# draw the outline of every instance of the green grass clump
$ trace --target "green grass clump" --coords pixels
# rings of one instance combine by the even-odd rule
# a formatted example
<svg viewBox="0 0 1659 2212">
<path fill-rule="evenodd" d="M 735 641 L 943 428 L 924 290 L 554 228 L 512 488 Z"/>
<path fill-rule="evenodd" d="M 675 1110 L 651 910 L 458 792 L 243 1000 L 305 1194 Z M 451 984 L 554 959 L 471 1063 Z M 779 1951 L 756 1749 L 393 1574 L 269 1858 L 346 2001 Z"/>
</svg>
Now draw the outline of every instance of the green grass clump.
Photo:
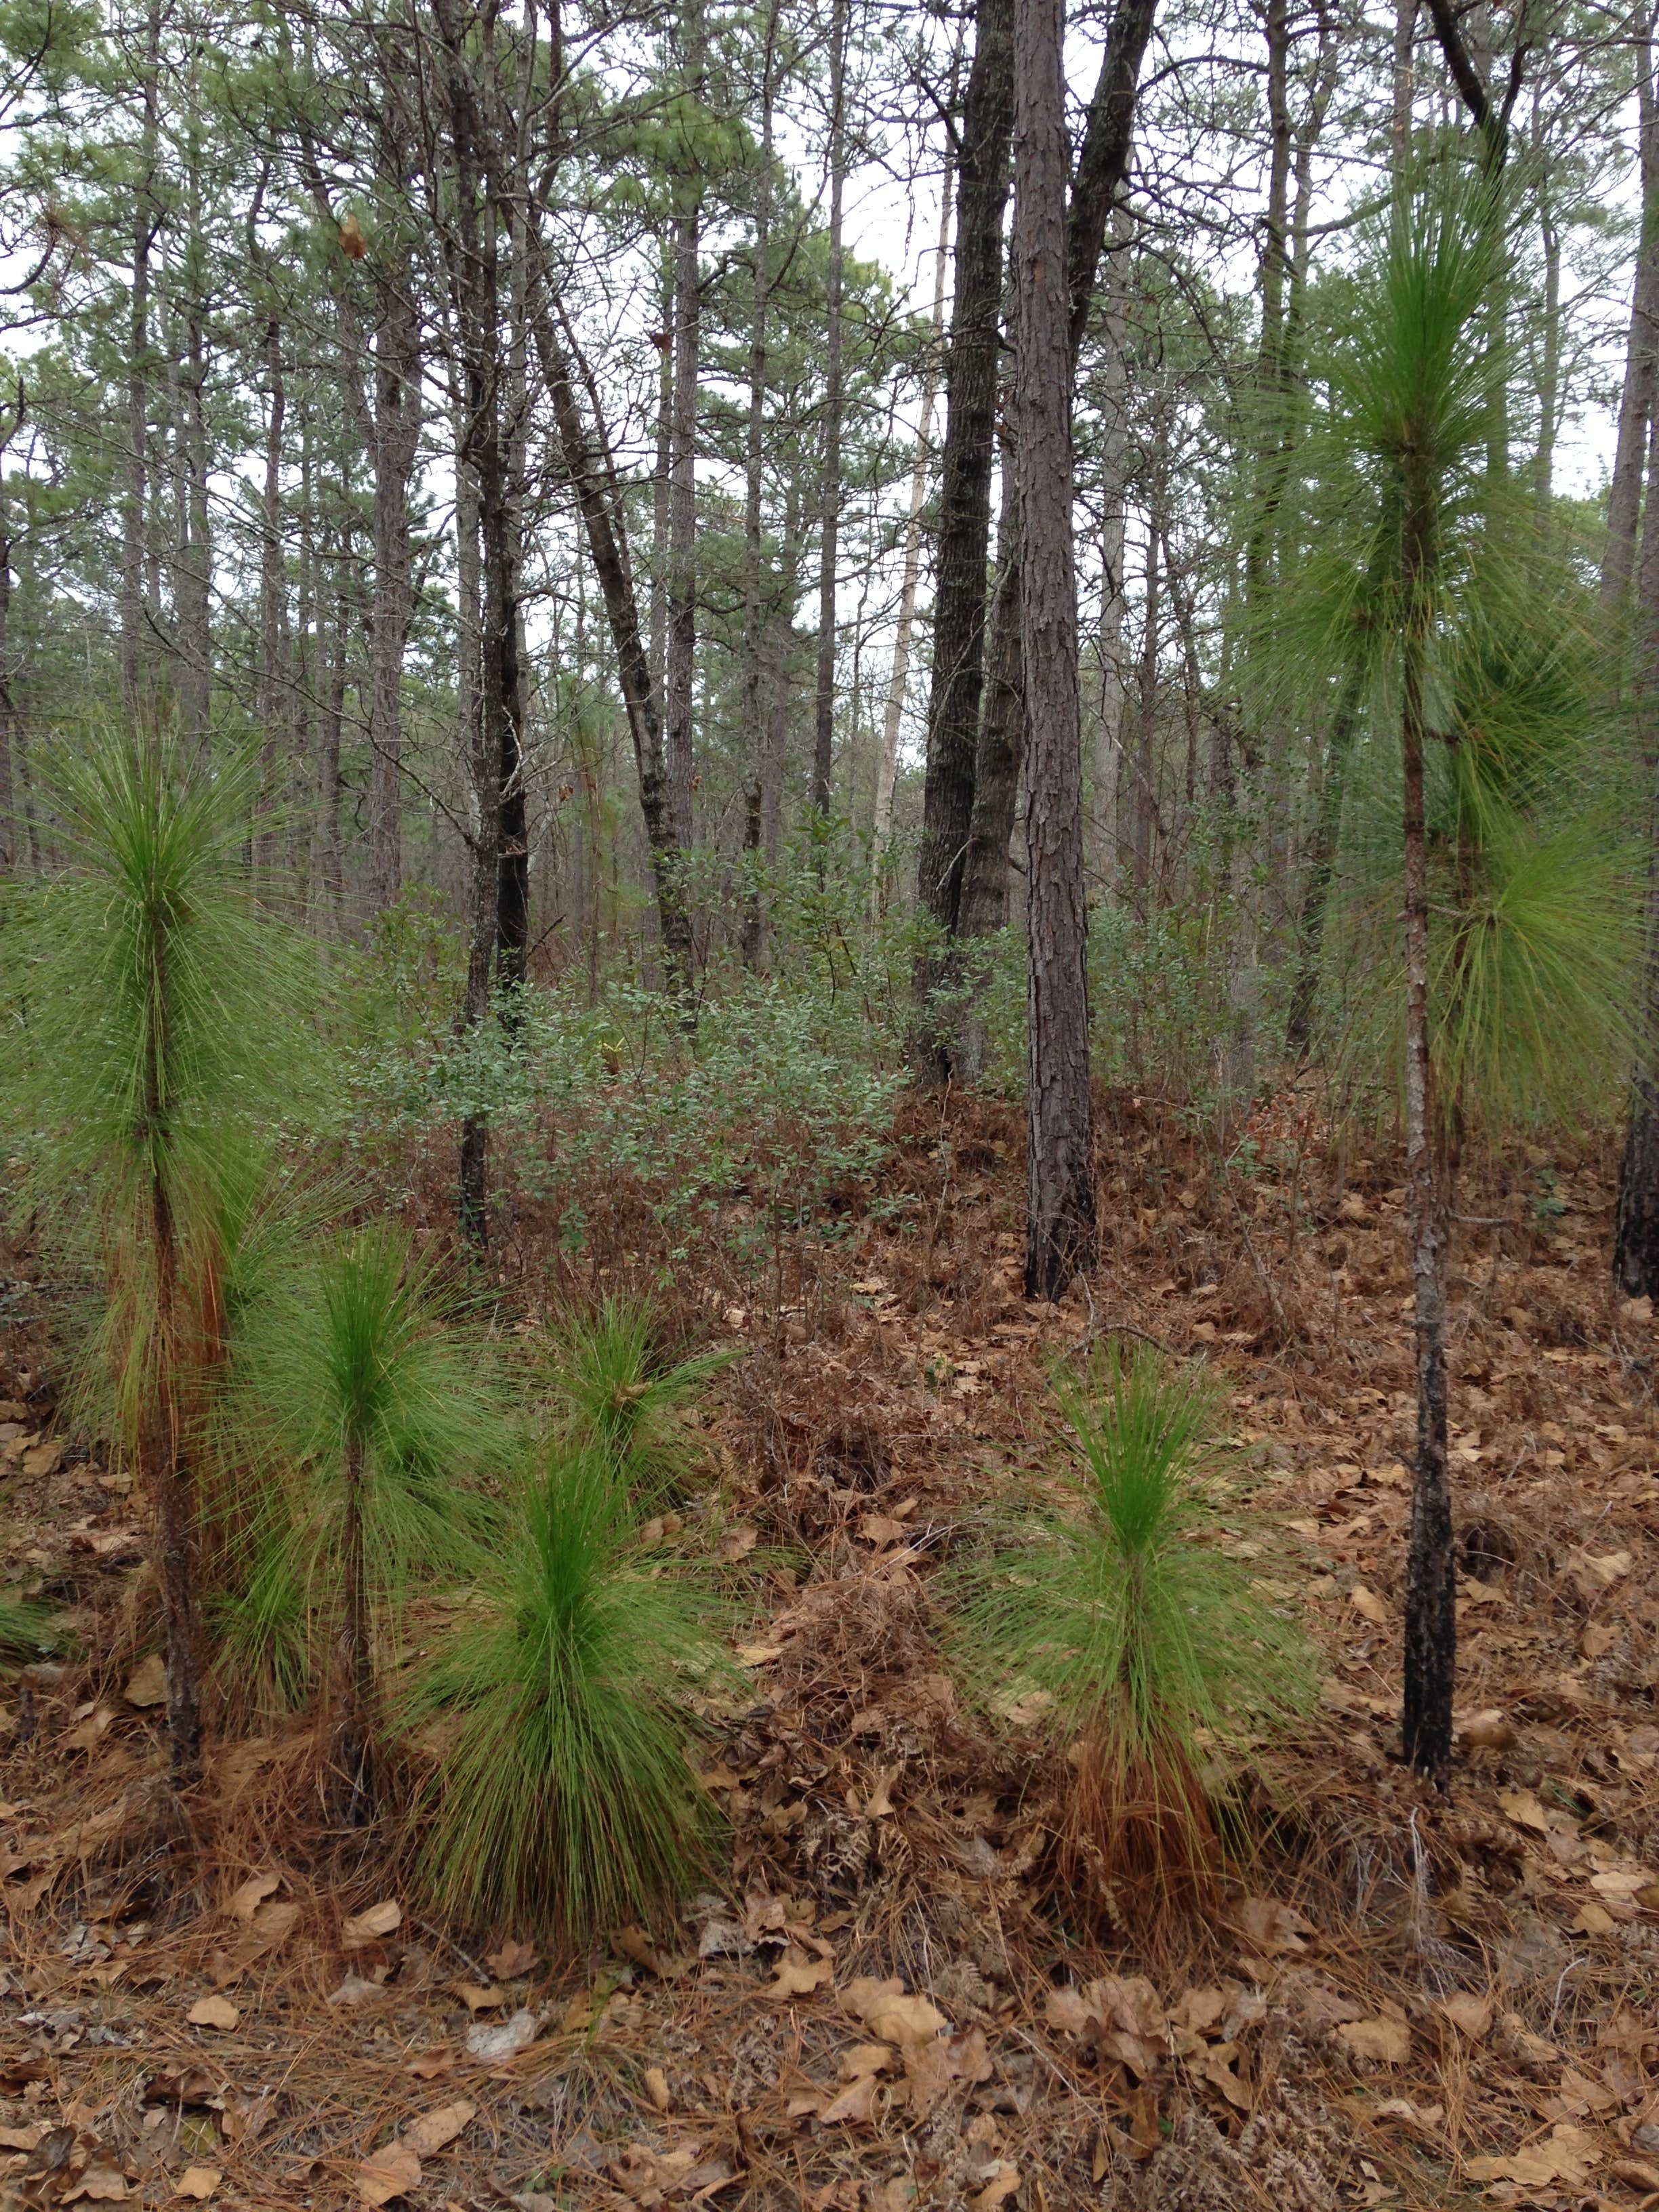
<svg viewBox="0 0 1659 2212">
<path fill-rule="evenodd" d="M 691 1576 L 657 1571 L 640 1550 L 634 1510 L 605 1453 L 559 1443 L 545 1468 L 525 1478 L 506 1536 L 489 1559 L 468 1613 L 412 1682 L 399 1714 L 406 1728 L 430 1732 L 442 1744 L 441 1760 L 420 1812 L 419 1878 L 439 1907 L 469 1923 L 548 1929 L 565 1936 L 651 1912 L 684 1887 L 702 1863 L 713 1826 L 712 1808 L 694 1777 L 687 1753 L 697 1730 L 687 1693 L 719 1681 L 730 1663 L 714 1631 L 711 1596 Z"/>
<path fill-rule="evenodd" d="M 0 1659 L 22 1662 L 64 1649 L 69 1638 L 58 1618 L 51 1608 L 34 1601 L 0 1596 Z"/>
<path fill-rule="evenodd" d="M 302 1649 L 339 1724 L 333 1758 L 350 1820 L 367 1814 L 376 1725 L 376 1649 L 399 1624 L 412 1590 L 426 1583 L 466 1577 L 489 1532 L 493 1509 L 481 1484 L 509 1459 L 513 1435 L 489 1349 L 467 1329 L 433 1267 L 399 1227 L 384 1223 L 347 1231 L 324 1244 L 310 1266 L 247 1318 L 240 1353 L 246 1392 L 240 1413 L 246 1435 L 266 1441 L 263 1518 L 253 1541 L 252 1569 L 225 1624 L 292 1697 Z"/>
<path fill-rule="evenodd" d="M 640 1504 L 654 1504 L 687 1485 L 695 1467 L 699 1448 L 685 1421 L 686 1407 L 712 1377 L 737 1355 L 724 1347 L 672 1361 L 662 1349 L 659 1323 L 651 1304 L 641 1297 L 608 1294 L 593 1314 L 570 1313 L 560 1331 L 552 1364 L 554 1386 L 566 1411 L 568 1438 L 577 1449 L 596 1451 L 609 1460 Z"/>
<path fill-rule="evenodd" d="M 1315 1674 L 1301 1633 L 1254 1588 L 1251 1565 L 1219 1549 L 1212 1484 L 1218 1472 L 1218 1390 L 1201 1369 L 1176 1366 L 1150 1347 L 1126 1356 L 1115 1343 L 1096 1354 L 1080 1376 L 1057 1373 L 1052 1385 L 1066 1427 L 1073 1494 L 1036 1512 L 990 1557 L 966 1570 L 962 1638 L 965 1662 L 994 1704 L 1039 1692 L 1054 1740 L 1066 1744 L 1070 1779 L 1061 1864 L 1079 1891 L 1100 1898 L 1127 1882 L 1166 1891 L 1204 1887 L 1219 1856 L 1206 1770 L 1310 1702 Z"/>
</svg>

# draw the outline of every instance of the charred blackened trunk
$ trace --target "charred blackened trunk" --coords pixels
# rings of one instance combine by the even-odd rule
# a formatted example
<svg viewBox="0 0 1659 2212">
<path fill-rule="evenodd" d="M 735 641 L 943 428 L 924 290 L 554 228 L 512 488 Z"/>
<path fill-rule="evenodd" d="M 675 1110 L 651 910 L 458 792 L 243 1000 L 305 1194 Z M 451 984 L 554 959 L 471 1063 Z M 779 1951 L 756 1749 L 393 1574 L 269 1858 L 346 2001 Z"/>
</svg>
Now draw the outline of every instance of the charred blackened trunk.
<svg viewBox="0 0 1659 2212">
<path fill-rule="evenodd" d="M 982 680 L 1003 262 L 1002 243 L 1013 118 L 1012 0 L 979 0 L 975 46 L 961 122 L 951 330 L 946 374 L 931 682 L 918 889 L 923 906 L 945 933 L 955 934 L 972 806 Z M 924 993 L 934 979 L 930 971 L 918 979 Z M 947 1072 L 930 1053 L 934 1073 Z"/>
<path fill-rule="evenodd" d="M 1068 159 L 1065 114 L 1063 0 L 1018 0 L 1016 13 L 1016 199 L 1014 256 L 1018 312 L 1016 389 L 1027 781 L 1029 1079 L 1026 1295 L 1056 1299 L 1094 1258 L 1095 1216 L 1090 1085 L 1076 585 L 1073 532 L 1073 362 L 1066 247 Z"/>
</svg>

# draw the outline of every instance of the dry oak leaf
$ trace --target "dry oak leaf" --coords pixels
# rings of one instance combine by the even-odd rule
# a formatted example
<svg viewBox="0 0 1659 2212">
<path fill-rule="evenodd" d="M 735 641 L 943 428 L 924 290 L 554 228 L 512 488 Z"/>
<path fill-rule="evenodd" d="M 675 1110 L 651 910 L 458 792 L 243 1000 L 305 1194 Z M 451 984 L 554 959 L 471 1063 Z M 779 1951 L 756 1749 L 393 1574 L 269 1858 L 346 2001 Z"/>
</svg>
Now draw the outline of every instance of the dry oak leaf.
<svg viewBox="0 0 1659 2212">
<path fill-rule="evenodd" d="M 188 2024 L 228 2031 L 234 2029 L 239 2023 L 240 2015 L 237 2008 L 223 1996 L 216 1993 L 198 1999 L 190 2008 L 186 2015 Z"/>
<path fill-rule="evenodd" d="M 1383 1626 L 1388 1625 L 1390 1617 L 1388 1605 L 1377 1594 L 1364 1584 L 1358 1584 L 1351 1593 L 1350 1602 L 1364 1619 L 1376 1626 Z"/>
<path fill-rule="evenodd" d="M 483 1987 L 467 1981 L 459 1981 L 452 1986 L 466 2008 L 470 2016 L 475 2016 L 480 2012 L 497 2008 L 507 2002 L 507 1992 L 498 1986 Z"/>
<path fill-rule="evenodd" d="M 1369 2019 L 1339 2024 L 1335 2033 L 1356 2056 L 1393 2065 L 1405 2063 L 1411 2055 L 1410 2029 L 1404 2024 L 1381 2014 Z"/>
<path fill-rule="evenodd" d="M 222 2177 L 221 2170 L 207 2166 L 190 2166 L 179 2178 L 173 2191 L 175 2197 L 205 2201 L 212 2197 Z"/>
<path fill-rule="evenodd" d="M 647 2094 L 654 2108 L 660 2112 L 666 2113 L 672 2107 L 672 2096 L 665 2072 L 660 2066 L 648 2066 L 644 2070 L 643 2078 Z"/>
<path fill-rule="evenodd" d="M 1499 1808 L 1512 1824 L 1540 1834 L 1548 1833 L 1548 1822 L 1543 1808 L 1534 1792 L 1523 1789 L 1498 1792 Z"/>
<path fill-rule="evenodd" d="M 141 1661 L 127 1682 L 124 1694 L 127 1704 L 142 1710 L 160 1706 L 167 1700 L 167 1685 L 164 1662 L 159 1654 L 150 1654 Z"/>
<path fill-rule="evenodd" d="M 82 2198 L 98 2202 L 116 2202 L 123 2200 L 130 2194 L 126 2178 L 112 2154 L 95 2150 L 81 2172 L 74 2186 L 64 2192 L 59 2201 L 67 2204 Z"/>
<path fill-rule="evenodd" d="M 997 2212 L 1007 2199 L 1018 2191 L 1020 2177 L 1018 2167 L 1010 2161 L 1001 2160 L 991 2168 L 983 2185 L 970 2199 L 975 2212 Z"/>
<path fill-rule="evenodd" d="M 522 1978 L 531 1972 L 538 1961 L 538 1953 L 532 1943 L 508 1938 L 495 1950 L 486 1955 L 486 1962 L 494 1974 L 500 1979 L 506 1980 Z"/>
<path fill-rule="evenodd" d="M 782 2002 L 793 1997 L 810 1995 L 828 1983 L 833 1977 L 833 1961 L 826 1957 L 810 1959 L 793 1943 L 781 1956 L 776 1966 L 776 1979 L 762 1994 L 769 2001 Z"/>
<path fill-rule="evenodd" d="M 401 2143 L 388 2144 L 357 2167 L 354 2179 L 357 2196 L 362 2202 L 372 2207 L 381 2207 L 418 2187 L 422 2176 L 419 2158 Z"/>
<path fill-rule="evenodd" d="M 994 2071 L 983 2030 L 975 2027 L 956 2037 L 936 2037 L 927 2041 L 904 2043 L 902 2053 L 914 2112 L 921 2118 L 927 2117 L 947 2094 L 953 2081 L 964 2079 L 975 2086 L 988 2080 Z"/>
<path fill-rule="evenodd" d="M 1248 1897 L 1240 1903 L 1234 1924 L 1241 1934 L 1263 1955 L 1300 1953 L 1307 1948 L 1305 1938 L 1317 1932 L 1310 1923 L 1294 1908 L 1275 1900 L 1259 1897 Z"/>
<path fill-rule="evenodd" d="M 875 2039 L 896 2045 L 926 2043 L 949 2028 L 947 2020 L 927 1998 L 905 1994 L 902 1980 L 856 1977 L 840 1995 L 844 2008 L 862 2021 Z"/>
<path fill-rule="evenodd" d="M 403 2148 L 418 2159 L 428 2158 L 441 2150 L 459 2136 L 476 2115 L 477 2106 L 464 2099 L 428 2112 L 407 2124 L 400 2138 Z"/>
<path fill-rule="evenodd" d="M 1466 1749 L 1504 1750 L 1512 1747 L 1516 1741 L 1516 1732 L 1513 1724 L 1500 1709 L 1492 1709 L 1474 1714 L 1460 1725 L 1457 1730 L 1458 1741 Z"/>
<path fill-rule="evenodd" d="M 818 2111 L 817 2117 L 822 2124 L 873 2124 L 873 2100 L 880 2085 L 876 2073 L 870 2072 L 858 2075 Z"/>
<path fill-rule="evenodd" d="M 280 1886 L 281 1875 L 275 1873 L 265 1873 L 252 1876 L 239 1886 L 230 1899 L 228 1910 L 233 1917 L 245 1923 L 252 1923 L 263 1903 Z"/>
<path fill-rule="evenodd" d="M 358 1914 L 348 1917 L 342 1925 L 341 1940 L 346 1948 L 358 1948 L 388 1936 L 396 1931 L 403 1920 L 403 1908 L 397 1900 L 386 1899 L 377 1903 Z"/>
<path fill-rule="evenodd" d="M 47 2132 L 43 2126 L 17 2128 L 0 2126 L 0 2149 L 25 2153 L 33 2152 Z"/>
<path fill-rule="evenodd" d="M 1471 2179 L 1484 2182 L 1509 2180 L 1530 2187 L 1540 2187 L 1560 2182 L 1573 2189 L 1585 2186 L 1591 2169 L 1603 2156 L 1601 2145 L 1590 2132 L 1569 2123 L 1556 2125 L 1548 2139 L 1527 2145 L 1509 2156 L 1478 2157 L 1466 2160 L 1465 2170 Z"/>
<path fill-rule="evenodd" d="M 1490 2031 L 1492 2021 L 1492 2008 L 1489 2000 L 1473 1992 L 1458 1991 L 1441 2001 L 1440 2010 L 1451 2025 L 1472 2042 L 1481 2041 Z"/>
</svg>

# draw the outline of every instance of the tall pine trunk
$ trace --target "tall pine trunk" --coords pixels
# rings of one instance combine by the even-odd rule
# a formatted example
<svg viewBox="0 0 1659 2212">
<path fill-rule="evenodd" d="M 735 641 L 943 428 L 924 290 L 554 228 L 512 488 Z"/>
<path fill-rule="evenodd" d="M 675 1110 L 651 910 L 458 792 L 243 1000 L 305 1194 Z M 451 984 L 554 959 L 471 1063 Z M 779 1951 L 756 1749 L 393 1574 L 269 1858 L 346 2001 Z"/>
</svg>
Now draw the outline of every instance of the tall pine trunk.
<svg viewBox="0 0 1659 2212">
<path fill-rule="evenodd" d="M 403 878 L 401 763 L 403 665 L 413 603 L 409 501 L 422 415 L 419 327 L 410 267 L 393 262 L 377 274 L 374 417 L 374 589 L 370 645 L 369 890 L 372 909 L 380 911 L 398 897 Z M 396 175 L 388 155 L 387 173 Z"/>
<path fill-rule="evenodd" d="M 843 246 L 842 207 L 846 169 L 845 72 L 848 27 L 848 0 L 832 0 L 830 67 L 830 228 L 825 342 L 825 384 L 820 488 L 820 570 L 814 726 L 812 804 L 821 821 L 828 819 L 831 805 L 836 690 L 839 520 L 842 497 Z"/>
<path fill-rule="evenodd" d="M 1021 603 L 1027 774 L 1029 1091 L 1026 1295 L 1055 1299 L 1094 1258 L 1095 1218 L 1088 1037 L 1076 587 L 1073 534 L 1073 358 L 1066 253 L 1067 144 L 1065 111 L 1063 0 L 1017 0 L 1015 21 L 1016 157 L 1017 431 L 1021 528 Z"/>
<path fill-rule="evenodd" d="M 924 377 L 906 527 L 900 596 L 892 660 L 878 757 L 872 840 L 871 919 L 880 918 L 885 884 L 883 863 L 890 842 L 899 742 L 908 685 L 910 651 L 920 570 L 922 532 L 938 381 L 935 352 Z M 947 170 L 943 189 L 932 319 L 933 345 L 937 349 L 943 331 L 945 276 L 949 248 L 954 173 Z"/>
<path fill-rule="evenodd" d="M 161 14 L 158 0 L 150 0 L 147 20 L 140 149 L 141 179 L 134 198 L 127 361 L 127 444 L 123 508 L 119 665 L 123 705 L 132 718 L 143 720 L 149 708 L 146 670 L 150 658 L 148 632 L 153 602 L 146 589 L 146 519 L 149 478 L 150 250 L 160 219 L 154 198 L 159 125 L 158 85 Z"/>
<path fill-rule="evenodd" d="M 772 280 L 770 263 L 775 59 L 780 7 L 775 0 L 767 15 L 763 65 L 761 131 L 756 177 L 749 360 L 749 398 L 745 450 L 744 682 L 743 735 L 744 759 L 744 852 L 755 872 L 745 885 L 739 944 L 744 967 L 757 970 L 763 955 L 765 911 L 759 872 L 763 833 L 769 617 L 763 538 L 764 450 L 769 373 L 769 319 Z"/>
<path fill-rule="evenodd" d="M 1645 9 L 1638 18 L 1634 55 L 1639 116 L 1638 143 L 1642 214 L 1616 447 L 1608 495 L 1607 534 L 1600 578 L 1603 599 L 1615 607 L 1626 600 L 1635 573 L 1644 468 L 1659 374 L 1659 102 L 1655 99 L 1652 64 L 1652 11 Z"/>
<path fill-rule="evenodd" d="M 674 229 L 673 374 L 669 491 L 668 599 L 665 684 L 665 750 L 670 814 L 677 845 L 683 854 L 690 852 L 694 840 L 695 708 L 697 584 L 696 470 L 702 321 L 700 250 L 702 185 L 695 155 L 688 155 L 686 171 L 676 179 L 679 203 Z M 702 94 L 703 29 L 700 0 L 686 0 L 682 19 L 683 65 L 688 88 L 694 99 Z"/>
<path fill-rule="evenodd" d="M 957 907 L 957 933 L 968 938 L 1000 927 L 1009 911 L 1011 843 L 1021 769 L 1022 690 L 1018 506 L 1005 499 L 999 546 L 999 585 L 992 615 L 976 746 L 968 841 Z M 1153 21 L 1156 0 L 1117 0 L 1091 106 L 1066 218 L 1066 255 L 1070 303 L 1069 347 L 1073 375 L 1085 335 L 1105 239 L 1114 222 L 1121 221 L 1139 70 Z M 970 1020 L 963 1042 L 969 1062 L 974 1058 L 976 1024 Z M 1120 317 L 1109 328 L 1108 343 L 1121 349 L 1123 333 Z M 1108 586 L 1121 593 L 1121 574 Z"/>
<path fill-rule="evenodd" d="M 964 855 L 971 818 L 982 679 L 1003 262 L 1002 238 L 1013 118 L 1013 0 L 979 0 L 975 49 L 963 106 L 958 154 L 953 302 L 945 397 L 919 890 L 922 907 L 947 935 L 956 932 Z M 935 979 L 929 969 L 917 978 L 923 993 Z M 946 1070 L 929 1056 L 936 1073 Z"/>
<path fill-rule="evenodd" d="M 286 690 L 283 653 L 286 590 L 281 484 L 286 399 L 280 318 L 273 307 L 266 320 L 264 355 L 267 387 L 264 489 L 261 512 L 259 623 L 259 668 L 258 696 L 261 769 L 257 806 L 258 823 L 254 840 L 255 871 L 262 889 L 269 896 L 275 851 L 271 818 L 277 802 L 279 742 Z"/>
<path fill-rule="evenodd" d="M 1425 520 L 1432 501 L 1414 478 L 1422 464 L 1407 469 L 1403 521 L 1407 620 L 1401 640 L 1405 951 L 1407 975 L 1406 1102 L 1408 1212 L 1418 1383 L 1418 1429 L 1405 1604 L 1403 1743 L 1406 1759 L 1443 1790 L 1449 1777 L 1455 1659 L 1455 1564 L 1449 1460 L 1446 1380 L 1445 1220 L 1436 1174 L 1434 1091 L 1428 999 L 1430 921 L 1425 800 L 1426 630 L 1418 606 L 1422 578 L 1432 557 Z"/>
</svg>

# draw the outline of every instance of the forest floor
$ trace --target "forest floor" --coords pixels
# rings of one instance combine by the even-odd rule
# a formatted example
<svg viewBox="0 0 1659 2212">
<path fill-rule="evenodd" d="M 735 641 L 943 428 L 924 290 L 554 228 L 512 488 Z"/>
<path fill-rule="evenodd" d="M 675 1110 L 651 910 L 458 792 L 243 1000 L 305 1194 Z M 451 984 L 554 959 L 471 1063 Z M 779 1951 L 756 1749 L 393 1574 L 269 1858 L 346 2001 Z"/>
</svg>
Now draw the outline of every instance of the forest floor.
<svg viewBox="0 0 1659 2212">
<path fill-rule="evenodd" d="M 1459 1762 L 1450 1802 L 1437 1801 L 1396 1764 L 1400 1621 L 1414 1400 L 1399 1161 L 1327 1149 L 1288 1099 L 1246 1131 L 1225 1170 L 1133 1101 L 1102 1131 L 1106 1255 L 1088 1299 L 1040 1312 L 1019 1296 L 1022 1147 L 1015 1119 L 978 1105 L 906 1113 L 887 1194 L 909 1194 L 907 1231 L 849 1212 L 793 1309 L 761 1319 L 704 1291 L 705 1328 L 750 1345 L 706 1407 L 712 1491 L 687 1509 L 752 1595 L 738 1656 L 753 1695 L 718 1717 L 707 1778 L 732 1822 L 729 1851 L 675 1929 L 616 1930 L 574 1963 L 539 1957 L 529 1929 L 471 1939 L 421 1919 L 378 1845 L 325 1850 L 305 1820 L 308 1735 L 222 1736 L 184 1845 L 164 1820 L 158 1686 L 131 1632 L 139 1538 L 128 1494 L 53 1427 L 52 1381 L 25 1291 L 0 1395 L 3 1566 L 81 1608 L 93 1656 L 0 1682 L 0 2203 L 212 2201 L 220 2206 L 799 2206 L 802 2212 L 1055 2212 L 1089 2203 L 1161 2212 L 1659 2203 L 1659 1432 L 1652 1316 L 1608 1292 L 1609 1164 L 1525 1154 L 1465 1185 L 1455 1260 L 1452 1401 L 1461 1540 Z M 1069 1922 L 1048 1878 L 1057 1776 L 1019 1702 L 993 1723 L 961 1705 L 942 1652 L 936 1569 L 992 1498 L 1054 1462 L 1045 1361 L 1119 1326 L 1208 1359 L 1226 1380 L 1242 1481 L 1234 1545 L 1307 1613 L 1325 1674 L 1318 1711 L 1252 1778 L 1244 1858 L 1201 1913 Z"/>
</svg>

